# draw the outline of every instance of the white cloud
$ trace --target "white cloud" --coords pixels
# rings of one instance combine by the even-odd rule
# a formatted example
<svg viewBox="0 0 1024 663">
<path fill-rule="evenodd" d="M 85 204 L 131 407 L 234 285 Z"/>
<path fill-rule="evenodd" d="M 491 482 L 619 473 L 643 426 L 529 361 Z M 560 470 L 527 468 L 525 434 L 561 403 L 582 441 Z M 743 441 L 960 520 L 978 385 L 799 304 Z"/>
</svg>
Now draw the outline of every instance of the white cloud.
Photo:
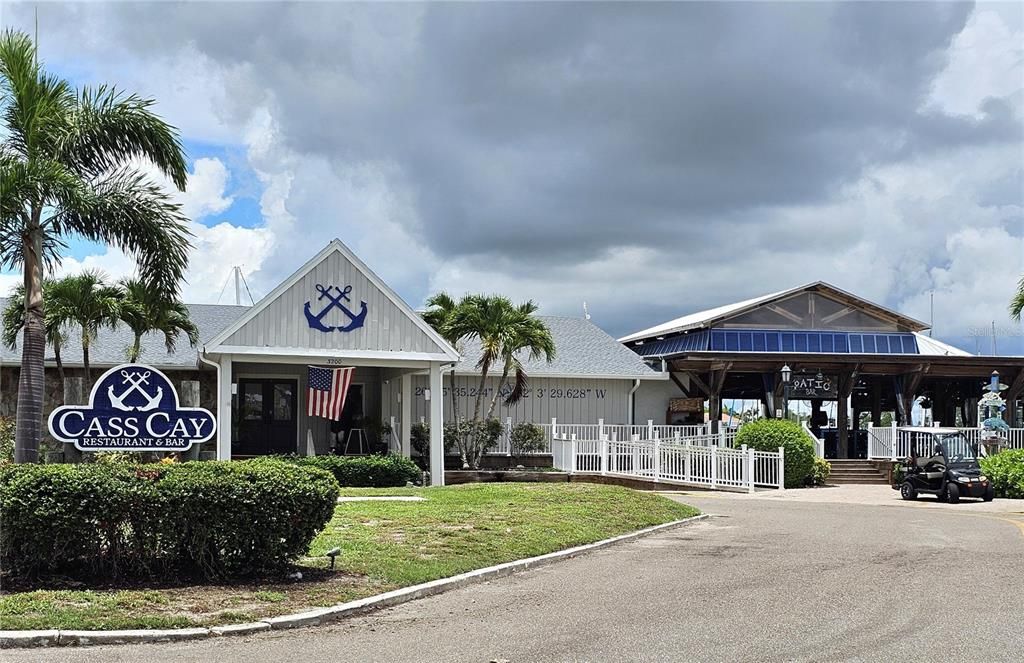
<svg viewBox="0 0 1024 663">
<path fill-rule="evenodd" d="M 1024 60 L 1024 32 L 1019 25 L 1011 26 L 998 11 L 980 4 L 964 28 L 954 40 L 949 51 L 949 61 L 947 67 L 934 81 L 930 102 L 953 114 L 981 116 L 981 106 L 985 99 L 992 97 L 1001 98 L 1019 94 L 1023 83 L 1021 65 Z M 1016 5 L 1019 15 L 1020 6 Z"/>
</svg>

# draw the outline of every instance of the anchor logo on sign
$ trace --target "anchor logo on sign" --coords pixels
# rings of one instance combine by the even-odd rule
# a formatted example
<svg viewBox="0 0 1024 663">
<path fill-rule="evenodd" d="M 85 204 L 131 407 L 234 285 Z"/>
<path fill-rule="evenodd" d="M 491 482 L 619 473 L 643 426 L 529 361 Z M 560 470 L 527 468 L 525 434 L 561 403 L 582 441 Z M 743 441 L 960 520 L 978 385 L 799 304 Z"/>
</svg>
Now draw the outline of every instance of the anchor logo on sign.
<svg viewBox="0 0 1024 663">
<path fill-rule="evenodd" d="M 144 412 L 152 410 L 158 407 L 163 396 L 163 388 L 158 385 L 155 395 L 150 395 L 141 386 L 149 384 L 150 371 L 130 373 L 127 369 L 119 372 L 123 378 L 122 384 L 129 386 L 119 395 L 115 395 L 113 385 L 108 385 L 107 394 L 112 407 L 125 411 L 135 411 Z M 138 391 L 146 401 L 145 405 L 135 406 L 125 405 L 125 401 L 132 393 Z"/>
<path fill-rule="evenodd" d="M 317 301 L 327 298 L 328 302 L 316 315 L 311 310 L 311 302 L 307 301 L 304 306 L 304 313 L 310 328 L 325 332 L 337 331 L 347 332 L 363 327 L 367 311 L 367 304 L 364 300 L 360 302 L 361 308 L 358 314 L 350 310 L 342 301 L 352 302 L 348 295 L 352 290 L 352 285 L 347 285 L 344 290 L 336 286 L 328 285 L 326 288 L 320 284 L 316 284 L 316 289 L 319 293 Z M 348 324 L 335 326 L 325 325 L 321 320 L 333 309 L 339 309 L 349 320 Z M 336 290 L 337 296 L 332 294 Z"/>
</svg>

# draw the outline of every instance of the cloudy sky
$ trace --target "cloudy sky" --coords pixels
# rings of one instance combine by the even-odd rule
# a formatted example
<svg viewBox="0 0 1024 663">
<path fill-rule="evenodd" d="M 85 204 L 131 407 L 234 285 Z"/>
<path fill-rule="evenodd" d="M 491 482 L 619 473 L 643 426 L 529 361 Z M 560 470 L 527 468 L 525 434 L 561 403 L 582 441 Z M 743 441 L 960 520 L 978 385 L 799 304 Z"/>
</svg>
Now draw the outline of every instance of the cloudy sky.
<svg viewBox="0 0 1024 663">
<path fill-rule="evenodd" d="M 1024 265 L 1024 4 L 855 4 L 326 4 L 39 4 L 40 55 L 50 69 L 79 85 L 106 82 L 158 99 L 158 112 L 182 131 L 192 174 L 181 204 L 194 222 L 196 245 L 184 297 L 191 302 L 216 302 L 232 265 L 241 265 L 257 300 L 335 236 L 343 240 L 415 307 L 432 291 L 492 291 L 537 300 L 546 314 L 580 315 L 585 300 L 596 323 L 617 336 L 684 313 L 822 279 L 927 321 L 933 292 L 936 336 L 973 351 L 990 352 L 990 326 L 996 322 L 999 353 L 1024 351 L 1020 325 L 1011 324 L 1005 309 Z M 102 246 L 76 241 L 62 270 L 97 266 L 116 276 L 132 271 L 131 260 Z M 0 2 L 1 25 L 31 30 L 35 5 Z M 0 274 L 3 290 L 17 278 Z"/>
</svg>

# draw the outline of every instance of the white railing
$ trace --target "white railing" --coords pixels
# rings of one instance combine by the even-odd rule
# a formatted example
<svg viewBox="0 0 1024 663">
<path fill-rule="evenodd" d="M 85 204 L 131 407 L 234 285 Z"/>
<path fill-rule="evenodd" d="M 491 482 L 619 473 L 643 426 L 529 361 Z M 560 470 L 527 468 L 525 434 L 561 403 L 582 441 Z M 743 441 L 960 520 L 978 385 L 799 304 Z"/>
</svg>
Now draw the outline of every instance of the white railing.
<svg viewBox="0 0 1024 663">
<path fill-rule="evenodd" d="M 877 427 L 869 424 L 867 432 L 868 445 L 867 458 L 889 459 L 896 458 L 895 451 L 896 425 Z"/>
<path fill-rule="evenodd" d="M 931 454 L 933 450 L 925 447 L 932 442 L 930 435 L 893 424 L 889 426 L 879 427 L 868 426 L 868 458 L 896 460 L 910 457 L 913 444 L 919 456 L 926 456 Z M 998 433 L 1006 442 L 1006 449 L 1024 449 L 1024 428 L 1012 428 Z M 956 428 L 971 442 L 979 443 L 982 438 L 982 429 L 971 427 Z"/>
<path fill-rule="evenodd" d="M 801 424 L 804 431 L 810 438 L 814 446 L 815 454 L 817 458 L 824 458 L 824 441 L 818 438 L 808 426 L 807 421 L 802 421 Z"/>
<path fill-rule="evenodd" d="M 609 439 L 608 435 L 597 439 L 583 439 L 560 433 L 552 442 L 552 452 L 555 468 L 575 474 L 598 474 L 720 489 L 740 489 L 752 492 L 758 487 L 784 489 L 785 480 L 783 448 L 776 452 L 755 451 L 743 446 L 737 449 L 718 447 L 718 435 L 706 436 L 714 439 L 698 444 L 676 442 L 675 438 L 668 440 L 643 440 L 636 436 L 629 440 Z"/>
</svg>

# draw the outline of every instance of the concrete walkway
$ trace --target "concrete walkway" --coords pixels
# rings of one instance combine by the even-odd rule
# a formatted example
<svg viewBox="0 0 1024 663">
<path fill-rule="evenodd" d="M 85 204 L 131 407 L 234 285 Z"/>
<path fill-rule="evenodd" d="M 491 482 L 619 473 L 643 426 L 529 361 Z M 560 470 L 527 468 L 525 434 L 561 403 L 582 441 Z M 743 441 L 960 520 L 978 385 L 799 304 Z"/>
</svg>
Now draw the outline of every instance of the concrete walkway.
<svg viewBox="0 0 1024 663">
<path fill-rule="evenodd" d="M 803 497 L 820 491 L 787 491 L 786 497 L 770 498 L 715 494 L 673 496 L 715 515 L 703 523 L 611 548 L 587 556 L 324 627 L 191 643 L 3 652 L 4 661 L 134 662 L 199 661 L 246 663 L 289 661 L 473 662 L 618 661 L 1019 661 L 1024 647 L 1024 516 L 975 510 L 972 504 L 898 507 L 851 503 L 853 490 L 820 494 L 852 495 L 842 506 Z"/>
</svg>

